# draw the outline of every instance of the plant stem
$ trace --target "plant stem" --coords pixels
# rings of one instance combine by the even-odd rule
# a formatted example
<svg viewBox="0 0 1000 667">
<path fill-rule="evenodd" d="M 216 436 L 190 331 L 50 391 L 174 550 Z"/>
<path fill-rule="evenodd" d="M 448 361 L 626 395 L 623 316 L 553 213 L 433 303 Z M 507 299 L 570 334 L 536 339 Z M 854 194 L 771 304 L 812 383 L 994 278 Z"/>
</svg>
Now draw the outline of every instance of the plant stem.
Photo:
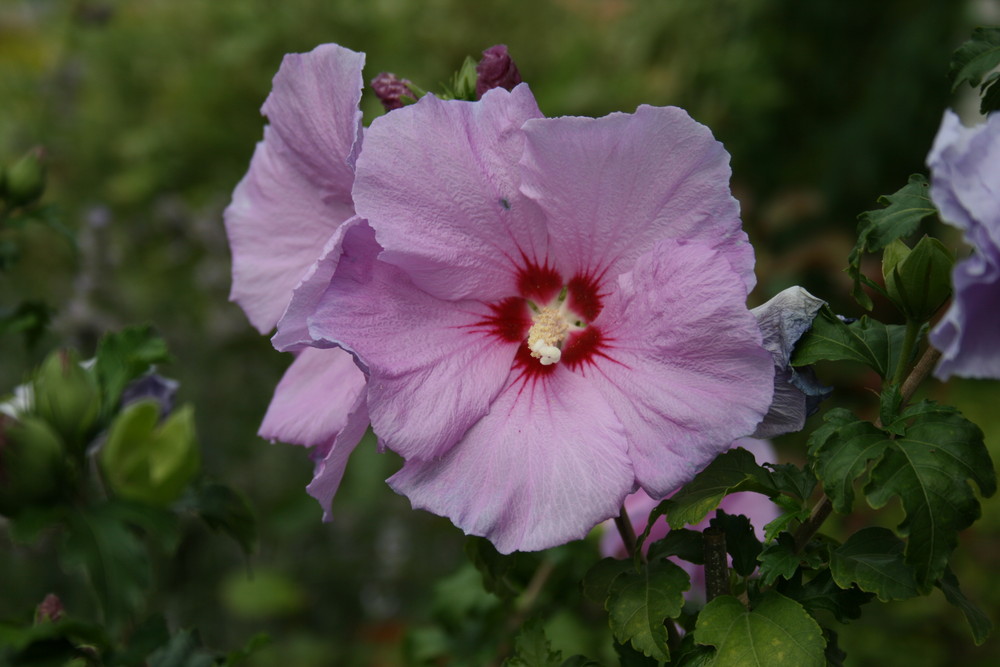
<svg viewBox="0 0 1000 667">
<path fill-rule="evenodd" d="M 623 543 L 630 558 L 634 558 L 636 554 L 637 540 L 636 533 L 623 503 L 620 510 L 619 516 L 614 519 L 615 525 L 622 539 Z"/>
<path fill-rule="evenodd" d="M 796 553 L 806 546 L 832 511 L 832 503 L 826 494 L 823 494 L 814 507 L 808 519 L 799 526 L 794 535 L 795 549 Z M 901 386 L 902 405 L 906 404 L 914 394 L 919 386 L 931 372 L 940 358 L 941 352 L 932 347 L 928 347 Z M 876 426 L 882 427 L 880 421 L 876 421 Z"/>
<path fill-rule="evenodd" d="M 706 601 L 710 602 L 718 596 L 730 594 L 729 583 L 729 575 L 726 554 L 726 540 L 724 531 L 717 527 L 709 527 L 703 531 Z"/>
<path fill-rule="evenodd" d="M 910 359 L 913 354 L 913 350 L 921 328 L 921 323 L 907 319 L 903 346 L 897 366 L 890 382 L 891 384 L 896 385 L 901 384 L 909 366 Z"/>
</svg>

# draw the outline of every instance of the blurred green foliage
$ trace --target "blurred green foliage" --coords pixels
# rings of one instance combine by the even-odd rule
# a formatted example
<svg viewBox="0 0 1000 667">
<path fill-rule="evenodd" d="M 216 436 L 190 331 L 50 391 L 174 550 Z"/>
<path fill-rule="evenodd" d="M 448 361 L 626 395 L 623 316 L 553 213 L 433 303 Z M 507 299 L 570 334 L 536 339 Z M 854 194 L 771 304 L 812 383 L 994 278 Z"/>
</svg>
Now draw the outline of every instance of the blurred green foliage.
<svg viewBox="0 0 1000 667">
<path fill-rule="evenodd" d="M 227 299 L 230 261 L 220 214 L 263 132 L 259 110 L 283 56 L 330 40 L 367 53 L 366 80 L 387 69 L 429 90 L 439 90 L 463 61 L 495 43 L 506 43 L 545 113 L 598 115 L 646 104 L 683 106 L 728 146 L 748 234 L 758 251 L 758 303 L 794 282 L 831 301 L 837 313 L 857 314 L 843 266 L 854 240 L 855 216 L 919 171 L 945 107 L 953 103 L 947 78 L 950 54 L 968 35 L 975 18 L 971 4 L 939 0 L 845 3 L 838 0 L 508 0 L 500 4 L 453 0 L 225 0 L 1 0 L 0 5 L 0 163 L 9 164 L 35 146 L 45 147 L 49 178 L 44 215 L 0 228 L 0 261 L 19 270 L 0 274 L 0 309 L 31 301 L 35 313 L 55 308 L 52 331 L 29 347 L 19 331 L 0 331 L 0 389 L 17 385 L 59 340 L 91 355 L 101 332 L 146 320 L 157 325 L 177 358 L 167 372 L 181 381 L 180 400 L 198 405 L 197 426 L 206 471 L 247 494 L 259 515 L 260 549 L 247 563 L 236 546 L 201 529 L 184 534 L 175 560 L 153 563 L 170 623 L 199 629 L 203 643 L 217 649 L 245 645 L 261 631 L 272 637 L 248 664 L 369 665 L 422 664 L 440 655 L 441 631 L 453 626 L 444 610 L 462 608 L 494 633 L 499 606 L 470 593 L 461 536 L 446 520 L 413 511 L 381 483 L 399 463 L 363 441 L 334 505 L 335 522 L 322 525 L 318 505 L 303 492 L 312 470 L 304 450 L 264 444 L 254 433 L 288 357 L 274 352 Z M 961 620 L 939 594 L 905 606 L 874 609 L 840 632 L 840 642 L 856 665 L 994 664 L 1000 657 L 997 638 L 975 649 Z M 0 530 L 0 618 L 30 607 L 55 590 L 73 613 L 85 616 L 93 601 L 75 597 L 52 556 L 13 548 Z M 966 593 L 998 618 L 1000 586 L 989 572 L 1000 544 L 1000 512 L 994 499 L 977 529 L 964 533 L 956 567 Z M 584 616 L 549 618 L 545 635 L 560 652 L 598 654 L 610 631 Z M 1000 448 L 1000 421 L 986 406 L 1000 397 L 993 383 L 959 383 L 952 399 L 983 427 L 995 459 Z M 367 122 L 382 111 L 368 90 L 362 104 Z M 789 458 L 802 459 L 801 439 L 782 444 Z M 481 652 L 483 634 L 458 638 Z M 57 230 L 60 224 L 75 232 L 75 244 Z M 975 8 L 997 10 L 996 2 L 977 2 Z M 875 296 L 876 311 L 893 312 Z M 16 240 L 17 258 L 5 254 Z"/>
</svg>

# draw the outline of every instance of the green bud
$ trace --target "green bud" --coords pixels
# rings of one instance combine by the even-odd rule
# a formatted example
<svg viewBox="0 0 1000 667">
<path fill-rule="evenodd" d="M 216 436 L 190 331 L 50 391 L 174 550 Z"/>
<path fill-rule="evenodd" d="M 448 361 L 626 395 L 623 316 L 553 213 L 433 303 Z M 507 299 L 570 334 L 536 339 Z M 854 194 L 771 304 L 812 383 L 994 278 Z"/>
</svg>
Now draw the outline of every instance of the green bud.
<svg viewBox="0 0 1000 667">
<path fill-rule="evenodd" d="M 186 405 L 172 414 L 159 425 L 160 407 L 155 401 L 143 400 L 126 407 L 116 418 L 110 427 L 107 439 L 100 453 L 100 462 L 110 489 L 122 497 L 160 506 L 167 505 L 176 499 L 197 474 L 200 466 L 200 453 L 195 436 L 193 407 Z"/>
<path fill-rule="evenodd" d="M 40 419 L 29 417 L 17 422 L 0 414 L 0 515 L 13 516 L 29 506 L 49 503 L 63 494 L 68 484 L 71 469 L 60 438 L 48 424 Z"/>
<path fill-rule="evenodd" d="M 50 355 L 43 363 L 34 381 L 35 414 L 50 423 L 74 451 L 82 452 L 89 438 L 90 433 L 97 420 L 100 409 L 100 391 L 92 372 L 81 367 L 78 356 L 74 350 L 58 350 Z"/>
<path fill-rule="evenodd" d="M 925 236 L 911 249 L 898 239 L 886 247 L 883 256 L 883 275 L 888 296 L 910 322 L 927 322 L 951 295 L 951 271 L 955 260 L 948 249 L 937 239 Z"/>
<path fill-rule="evenodd" d="M 45 173 L 44 152 L 42 148 L 35 147 L 6 169 L 6 181 L 3 193 L 4 198 L 13 206 L 22 206 L 32 203 L 41 196 L 45 188 Z"/>
<path fill-rule="evenodd" d="M 467 56 L 460 69 L 454 74 L 450 90 L 444 97 L 460 100 L 474 101 L 477 99 L 476 94 L 477 73 L 476 72 L 476 61 Z"/>
</svg>

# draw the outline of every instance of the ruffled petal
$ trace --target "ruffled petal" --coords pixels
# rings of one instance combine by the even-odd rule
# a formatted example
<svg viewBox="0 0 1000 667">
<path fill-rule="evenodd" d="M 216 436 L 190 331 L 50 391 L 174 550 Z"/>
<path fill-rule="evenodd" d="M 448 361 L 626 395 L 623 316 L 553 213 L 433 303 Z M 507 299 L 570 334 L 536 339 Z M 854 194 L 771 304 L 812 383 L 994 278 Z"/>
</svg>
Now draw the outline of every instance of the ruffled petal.
<svg viewBox="0 0 1000 667">
<path fill-rule="evenodd" d="M 353 162 L 360 136 L 360 113 L 357 107 L 360 98 L 362 55 L 334 45 L 324 45 L 307 54 L 287 55 L 274 81 L 274 87 L 263 108 L 272 124 L 264 130 L 264 140 L 257 145 L 248 173 L 237 186 L 224 216 L 233 256 L 233 282 L 230 299 L 240 304 L 255 328 L 264 333 L 273 328 L 288 304 L 293 288 L 312 264 L 332 232 L 354 212 L 350 192 L 353 181 Z"/>
<path fill-rule="evenodd" d="M 953 271 L 954 295 L 949 309 L 930 335 L 931 344 L 942 352 L 942 358 L 934 372 L 935 376 L 944 381 L 952 375 L 974 378 L 1000 378 L 1000 353 L 997 348 L 1000 336 L 1000 269 L 979 254 L 957 263 Z"/>
<path fill-rule="evenodd" d="M 418 287 L 439 298 L 452 300 L 471 298 L 493 301 L 516 293 L 516 267 L 522 265 L 523 259 L 543 261 L 546 253 L 546 232 L 537 207 L 519 193 L 517 163 L 524 143 L 520 128 L 524 121 L 541 115 L 526 84 L 511 91 L 492 89 L 478 102 L 442 101 L 429 94 L 418 103 L 375 119 L 365 136 L 365 150 L 358 160 L 354 196 L 358 213 L 370 220 L 385 251 L 381 259 L 404 270 Z"/>
<path fill-rule="evenodd" d="M 658 239 L 669 238 L 702 241 L 718 249 L 744 281 L 748 292 L 754 285 L 753 252 L 741 227 L 738 202 L 731 196 L 729 155 L 706 127 L 694 121 L 681 108 L 640 106 L 634 114 L 615 113 L 601 118 L 567 117 L 532 120 L 523 125 L 527 138 L 522 164 L 522 190 L 545 210 L 556 266 L 566 275 L 615 276 L 630 269 L 636 258 L 649 250 Z"/>
<path fill-rule="evenodd" d="M 365 401 L 366 378 L 350 354 L 340 349 L 305 348 L 296 358 L 279 383 L 259 431 L 260 437 L 313 448 L 312 457 L 317 463 L 314 478 L 307 489 L 323 506 L 325 520 L 329 520 L 330 504 L 342 477 L 349 456 L 359 442 L 369 424 Z"/>
<path fill-rule="evenodd" d="M 594 325 L 608 342 L 605 356 L 596 356 L 586 374 L 603 393 L 625 426 L 638 483 L 653 497 L 663 497 L 680 487 L 739 437 L 752 433 L 772 403 L 773 358 L 761 345 L 761 335 L 754 317 L 744 306 L 744 284 L 718 251 L 700 244 L 664 240 L 637 260 L 632 271 L 621 276 Z"/>
<path fill-rule="evenodd" d="M 369 372 L 368 407 L 374 429 L 383 444 L 406 458 L 425 459 L 442 456 L 471 426 L 490 410 L 490 406 L 509 374 L 518 344 L 497 340 L 483 325 L 491 311 L 479 301 L 441 301 L 416 287 L 401 269 L 376 259 L 376 245 L 367 226 L 358 226 L 348 232 L 343 251 L 353 257 L 348 264 L 342 257 L 336 271 L 309 320 L 309 334 L 319 344 L 333 344 L 351 351 Z M 369 237 L 364 243 L 353 244 L 352 237 Z"/>
<path fill-rule="evenodd" d="M 633 475 L 622 426 L 601 396 L 585 379 L 563 368 L 535 382 L 512 378 L 494 402 L 493 407 L 446 456 L 436 461 L 409 461 L 388 482 L 393 489 L 409 498 L 414 507 L 449 517 L 463 532 L 488 538 L 501 553 L 541 550 L 583 537 L 600 521 L 616 515 L 624 496 L 633 489 Z"/>
</svg>

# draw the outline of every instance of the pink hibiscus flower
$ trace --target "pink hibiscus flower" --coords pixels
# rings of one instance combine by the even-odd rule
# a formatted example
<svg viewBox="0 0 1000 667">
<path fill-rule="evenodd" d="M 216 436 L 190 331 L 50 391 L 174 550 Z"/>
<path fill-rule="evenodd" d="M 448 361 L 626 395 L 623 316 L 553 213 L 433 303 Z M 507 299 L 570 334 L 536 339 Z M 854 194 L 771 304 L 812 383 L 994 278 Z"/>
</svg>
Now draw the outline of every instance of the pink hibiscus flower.
<svg viewBox="0 0 1000 667">
<path fill-rule="evenodd" d="M 476 102 L 443 101 L 432 96 L 373 121 L 356 164 L 353 199 L 358 215 L 341 224 L 326 244 L 323 256 L 297 287 L 273 342 L 278 348 L 337 347 L 350 351 L 368 376 L 366 407 L 381 444 L 404 456 L 406 464 L 388 483 L 416 506 L 450 518 L 466 532 L 489 538 L 501 552 L 542 549 L 584 536 L 597 523 L 616 514 L 624 497 L 638 486 L 657 498 L 674 491 L 739 437 L 753 431 L 771 403 L 774 365 L 744 299 L 753 283 L 753 253 L 740 226 L 737 203 L 729 191 L 728 155 L 707 129 L 676 108 L 640 107 L 636 112 L 599 118 L 543 118 L 526 84 L 509 91 L 495 88 Z"/>
</svg>

